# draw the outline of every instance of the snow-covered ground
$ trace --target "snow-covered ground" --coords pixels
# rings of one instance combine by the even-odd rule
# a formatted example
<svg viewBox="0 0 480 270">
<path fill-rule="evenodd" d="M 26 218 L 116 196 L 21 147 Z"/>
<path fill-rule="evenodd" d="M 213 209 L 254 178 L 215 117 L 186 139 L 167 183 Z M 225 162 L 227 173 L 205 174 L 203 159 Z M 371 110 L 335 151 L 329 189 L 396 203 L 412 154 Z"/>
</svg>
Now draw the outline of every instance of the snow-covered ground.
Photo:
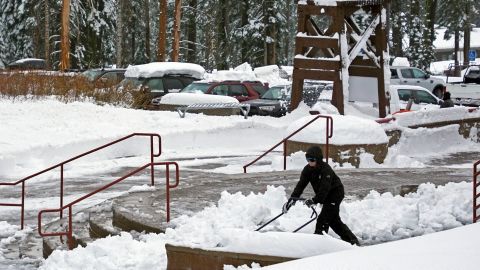
<svg viewBox="0 0 480 270">
<path fill-rule="evenodd" d="M 65 104 L 49 98 L 42 100 L 14 100 L 0 99 L 0 178 L 16 180 L 95 147 L 134 132 L 153 132 L 162 135 L 162 160 L 190 159 L 179 162 L 180 166 L 207 163 L 221 156 L 236 156 L 226 160 L 224 167 L 216 168 L 215 172 L 242 173 L 242 166 L 286 136 L 292 124 L 308 115 L 309 108 L 305 106 L 282 118 L 229 116 L 221 117 L 189 114 L 183 119 L 175 112 L 143 111 L 77 102 Z M 469 182 L 436 187 L 431 184 L 421 185 L 417 193 L 402 197 L 372 192 L 363 200 L 342 203 L 341 217 L 366 245 L 426 234 L 430 235 L 383 245 L 357 248 L 312 258 L 313 263 L 300 261 L 298 266 L 287 266 L 278 269 L 315 269 L 318 264 L 332 265 L 344 253 L 360 263 L 358 268 L 345 264 L 348 269 L 446 269 L 440 263 L 451 258 L 466 258 L 459 269 L 476 269 L 474 259 L 480 255 L 478 249 L 467 252 L 469 235 L 478 230 L 478 225 L 466 227 L 439 234 L 429 234 L 471 223 L 472 190 Z M 42 263 L 42 269 L 166 269 L 165 243 L 171 243 L 242 251 L 254 248 L 259 252 L 269 249 L 269 239 L 281 238 L 285 245 L 277 248 L 277 253 L 298 252 L 295 256 L 304 257 L 342 249 L 342 243 L 334 236 L 312 236 L 313 224 L 301 232 L 319 241 L 310 241 L 302 235 L 305 250 L 292 249 L 296 238 L 289 233 L 252 233 L 256 227 L 278 213 L 289 194 L 283 187 L 270 187 L 264 194 L 231 194 L 224 192 L 217 204 L 191 216 L 177 217 L 172 222 L 177 226 L 163 234 L 149 234 L 135 238 L 128 233 L 96 241 L 85 248 L 78 248 L 72 251 L 57 251 Z M 434 129 L 403 129 L 402 141 L 391 148 L 384 164 L 376 164 L 368 154 L 361 157 L 361 168 L 394 167 L 426 167 L 429 159 L 459 152 L 480 152 L 480 145 L 457 134 L 458 125 Z M 148 162 L 149 145 L 144 137 L 80 160 L 64 169 L 70 177 L 107 172 L 123 166 L 133 166 Z M 356 108 L 348 107 L 346 111 L 355 114 L 336 122 L 338 130 L 347 130 L 350 125 L 353 132 L 367 128 L 374 130 L 381 127 Z M 300 225 L 309 215 L 309 209 L 299 204 L 269 229 L 289 232 Z M 405 254 L 402 250 L 415 245 L 419 247 L 410 264 L 397 264 L 394 260 L 362 261 L 358 257 L 373 258 L 374 255 Z M 0 221 L 0 261 L 7 242 L 22 236 L 23 232 L 18 232 L 18 225 Z M 269 163 L 252 167 L 252 171 L 282 170 L 281 156 L 273 154 L 264 158 Z M 289 158 L 288 169 L 299 169 L 305 165 L 304 155 L 298 152 Z M 41 185 L 58 178 L 58 173 L 35 178 L 31 182 Z M 0 216 L 13 216 L 17 209 L 0 209 Z M 331 107 L 318 106 L 322 113 L 333 112 Z M 453 245 L 437 245 L 439 240 L 452 241 Z M 370 138 L 384 143 L 385 137 L 375 135 Z M 40 203 L 26 205 L 31 209 L 41 209 Z M 427 262 L 438 258 L 438 263 L 429 268 Z M 472 163 L 454 165 L 461 168 L 470 168 Z M 334 163 L 336 170 L 343 169 Z M 325 245 L 333 249 L 322 249 Z M 360 121 L 356 117 L 366 118 Z"/>
</svg>

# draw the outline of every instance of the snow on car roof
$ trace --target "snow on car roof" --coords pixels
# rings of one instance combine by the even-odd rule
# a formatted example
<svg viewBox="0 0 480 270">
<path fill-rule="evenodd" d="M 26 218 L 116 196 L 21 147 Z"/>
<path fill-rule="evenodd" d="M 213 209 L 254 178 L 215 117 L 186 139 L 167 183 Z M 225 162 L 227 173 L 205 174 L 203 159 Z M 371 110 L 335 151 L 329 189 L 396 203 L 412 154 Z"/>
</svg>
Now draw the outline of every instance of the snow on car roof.
<svg viewBox="0 0 480 270">
<path fill-rule="evenodd" d="M 202 79 L 205 73 L 205 69 L 199 65 L 191 63 L 169 62 L 154 62 L 146 64 L 130 66 L 126 69 L 125 77 L 130 77 L 137 78 L 141 77 L 145 78 L 156 77 L 162 77 L 166 75 L 187 75 L 198 79 Z"/>
<path fill-rule="evenodd" d="M 32 61 L 45 61 L 44 59 L 32 58 L 23 58 L 25 59 L 21 59 L 17 60 L 11 64 L 18 64 L 27 62 Z"/>
</svg>

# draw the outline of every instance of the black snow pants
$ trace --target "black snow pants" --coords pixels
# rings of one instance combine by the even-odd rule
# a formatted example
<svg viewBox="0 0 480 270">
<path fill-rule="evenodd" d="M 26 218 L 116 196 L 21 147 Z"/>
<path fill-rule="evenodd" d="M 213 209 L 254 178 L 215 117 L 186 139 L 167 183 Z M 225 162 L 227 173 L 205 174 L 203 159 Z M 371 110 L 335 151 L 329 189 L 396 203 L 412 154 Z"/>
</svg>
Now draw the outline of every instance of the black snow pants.
<svg viewBox="0 0 480 270">
<path fill-rule="evenodd" d="M 321 212 L 317 219 L 315 234 L 323 234 L 323 232 L 328 233 L 329 226 L 337 235 L 339 235 L 342 240 L 348 242 L 352 244 L 359 245 L 359 242 L 357 238 L 348 227 L 347 225 L 343 223 L 339 215 L 340 202 L 336 203 L 327 203 L 323 204 Z"/>
</svg>

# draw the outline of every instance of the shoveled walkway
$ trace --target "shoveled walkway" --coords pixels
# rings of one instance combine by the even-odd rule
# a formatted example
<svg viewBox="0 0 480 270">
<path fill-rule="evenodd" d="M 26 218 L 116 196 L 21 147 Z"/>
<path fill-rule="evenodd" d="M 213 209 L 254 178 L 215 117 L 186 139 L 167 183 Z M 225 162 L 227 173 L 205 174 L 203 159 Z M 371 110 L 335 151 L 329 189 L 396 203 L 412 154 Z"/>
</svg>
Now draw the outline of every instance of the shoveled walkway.
<svg viewBox="0 0 480 270">
<path fill-rule="evenodd" d="M 172 212 L 172 219 L 182 214 L 191 214 L 217 202 L 224 190 L 232 193 L 241 191 L 245 194 L 252 192 L 264 192 L 268 185 L 284 186 L 289 195 L 299 177 L 300 171 L 289 171 L 254 173 L 228 175 L 189 170 L 182 170 L 180 176 L 180 185 L 175 189 L 171 189 Z M 90 211 L 85 215 L 90 218 L 80 226 L 100 229 L 95 232 L 90 231 L 74 232 L 80 237 L 85 237 L 89 239 L 77 239 L 79 244 L 85 244 L 102 235 L 97 231 L 108 231 L 114 234 L 120 230 L 144 230 L 154 232 L 163 231 L 167 225 L 165 221 L 165 193 L 164 185 L 161 179 L 157 179 L 158 187 L 156 191 L 148 191 L 134 192 L 120 196 L 107 202 L 106 207 L 102 207 L 101 218 L 92 214 L 99 210 Z M 347 199 L 363 198 L 372 189 L 381 192 L 387 191 L 397 194 L 410 191 L 421 183 L 430 182 L 439 185 L 451 182 L 471 181 L 471 170 L 439 167 L 433 168 L 409 169 L 337 169 L 337 173 L 346 187 Z M 3 255 L 9 260 L 0 261 L 0 267 L 19 263 L 16 258 L 24 255 L 29 257 L 42 256 L 36 231 L 34 231 L 32 237 L 31 243 L 14 243 L 8 247 L 9 251 Z M 146 171 L 135 181 L 139 183 L 148 183 L 148 175 Z M 132 221 L 146 226 L 138 228 L 132 227 Z M 305 197 L 312 196 L 311 188 L 307 188 Z M 121 170 L 128 171 L 128 167 Z M 113 215 L 113 219 L 107 218 Z M 34 261 L 33 265 L 39 263 Z M 26 245 L 29 249 L 25 250 Z"/>
</svg>

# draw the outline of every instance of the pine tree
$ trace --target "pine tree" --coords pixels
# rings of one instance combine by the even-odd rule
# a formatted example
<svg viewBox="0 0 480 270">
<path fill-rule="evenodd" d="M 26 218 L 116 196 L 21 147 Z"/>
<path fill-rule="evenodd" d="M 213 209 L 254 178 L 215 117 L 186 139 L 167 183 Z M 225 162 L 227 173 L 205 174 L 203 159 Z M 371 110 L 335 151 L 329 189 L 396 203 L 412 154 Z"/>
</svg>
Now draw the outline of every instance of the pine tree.
<svg viewBox="0 0 480 270">
<path fill-rule="evenodd" d="M 0 61 L 6 64 L 22 58 L 33 57 L 33 51 L 32 34 L 35 23 L 34 16 L 31 15 L 33 11 L 33 0 L 15 1 L 17 0 L 0 0 Z"/>
</svg>

